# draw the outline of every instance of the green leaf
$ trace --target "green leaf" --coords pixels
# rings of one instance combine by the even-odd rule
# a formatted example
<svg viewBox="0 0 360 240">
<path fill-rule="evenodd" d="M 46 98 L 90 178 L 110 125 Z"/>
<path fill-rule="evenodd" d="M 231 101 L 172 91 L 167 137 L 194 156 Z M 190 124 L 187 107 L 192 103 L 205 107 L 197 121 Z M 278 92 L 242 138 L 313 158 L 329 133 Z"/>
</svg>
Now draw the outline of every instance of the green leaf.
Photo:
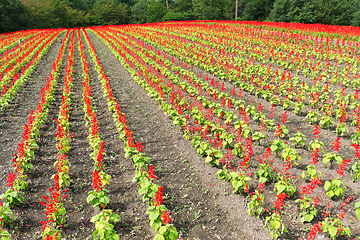
<svg viewBox="0 0 360 240">
<path fill-rule="evenodd" d="M 304 217 L 304 220 L 308 222 L 311 222 L 313 220 L 314 216 L 315 215 L 310 214 L 306 214 Z"/>
<path fill-rule="evenodd" d="M 159 232 L 162 236 L 163 235 L 167 232 L 168 228 L 166 226 L 162 226 L 159 230 Z"/>
<path fill-rule="evenodd" d="M 162 223 L 158 218 L 156 221 L 151 221 L 150 225 L 151 225 L 152 228 L 156 231 L 161 227 Z"/>
<path fill-rule="evenodd" d="M 149 219 L 153 221 L 155 221 L 157 219 L 159 219 L 157 218 L 161 215 L 157 212 L 151 212 L 149 215 Z"/>
<path fill-rule="evenodd" d="M 160 234 L 157 234 L 154 239 L 155 240 L 165 240 L 164 236 Z"/>
<path fill-rule="evenodd" d="M 88 203 L 92 201 L 92 200 L 96 197 L 92 194 L 88 196 L 86 200 L 87 202 Z"/>
<path fill-rule="evenodd" d="M 356 209 L 355 212 L 358 219 L 360 220 L 360 208 L 358 209 Z"/>
<path fill-rule="evenodd" d="M 334 192 L 332 190 L 326 193 L 326 195 L 330 198 L 332 198 L 334 196 Z"/>
<path fill-rule="evenodd" d="M 327 192 L 328 190 L 331 185 L 331 183 L 327 181 L 326 180 L 324 187 L 324 188 Z"/>
<path fill-rule="evenodd" d="M 64 207 L 62 207 L 58 209 L 58 212 L 62 215 L 66 214 L 66 211 Z"/>
<path fill-rule="evenodd" d="M 339 188 L 335 190 L 335 194 L 338 196 L 342 196 L 343 194 L 342 188 Z"/>
<path fill-rule="evenodd" d="M 119 215 L 117 214 L 113 214 L 112 216 L 112 220 L 113 222 L 117 222 L 121 221 L 121 219 Z"/>
<path fill-rule="evenodd" d="M 119 240 L 119 236 L 116 234 L 114 234 L 111 236 L 111 240 Z"/>
<path fill-rule="evenodd" d="M 178 233 L 174 227 L 173 226 L 168 236 L 168 239 L 171 240 L 176 240 L 178 237 Z"/>
<path fill-rule="evenodd" d="M 332 238 L 335 238 L 337 233 L 338 228 L 334 226 L 329 226 L 329 233 Z"/>
<path fill-rule="evenodd" d="M 278 185 L 277 187 L 278 193 L 281 193 L 287 188 L 283 185 Z"/>
<path fill-rule="evenodd" d="M 279 221 L 275 220 L 274 220 L 270 222 L 270 225 L 275 229 L 279 229 L 281 225 Z"/>
<path fill-rule="evenodd" d="M 349 227 L 345 227 L 344 230 L 346 234 L 350 237 L 351 236 L 351 232 Z"/>
<path fill-rule="evenodd" d="M 97 221 L 99 219 L 100 215 L 96 215 L 92 217 L 90 221 L 90 222 L 94 222 L 93 223 Z"/>
</svg>

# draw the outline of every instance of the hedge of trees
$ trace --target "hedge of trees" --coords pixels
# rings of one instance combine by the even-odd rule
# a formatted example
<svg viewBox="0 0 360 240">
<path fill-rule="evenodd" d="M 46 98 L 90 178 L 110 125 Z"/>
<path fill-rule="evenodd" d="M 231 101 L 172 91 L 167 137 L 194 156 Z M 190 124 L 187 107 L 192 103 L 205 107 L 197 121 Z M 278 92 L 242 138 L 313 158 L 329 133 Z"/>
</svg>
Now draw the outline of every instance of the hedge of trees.
<svg viewBox="0 0 360 240">
<path fill-rule="evenodd" d="M 274 21 L 281 22 L 320 23 L 334 25 L 347 25 L 360 26 L 360 0 L 0 0 L 0 33 L 33 28 L 48 28 L 73 27 L 114 24 L 142 23 L 164 21 L 191 20 L 234 20 L 236 1 L 238 1 L 238 20 Z"/>
</svg>

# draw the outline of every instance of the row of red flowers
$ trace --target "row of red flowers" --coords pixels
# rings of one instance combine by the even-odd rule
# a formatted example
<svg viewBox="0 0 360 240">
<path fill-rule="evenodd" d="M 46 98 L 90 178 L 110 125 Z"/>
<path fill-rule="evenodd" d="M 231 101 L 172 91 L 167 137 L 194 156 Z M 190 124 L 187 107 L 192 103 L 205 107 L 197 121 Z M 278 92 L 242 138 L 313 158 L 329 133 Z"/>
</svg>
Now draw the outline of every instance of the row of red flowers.
<svg viewBox="0 0 360 240">
<path fill-rule="evenodd" d="M 8 224 L 12 221 L 10 217 L 12 216 L 11 208 L 12 208 L 16 205 L 20 205 L 23 201 L 22 190 L 26 188 L 27 184 L 26 180 L 28 172 L 31 172 L 32 168 L 31 162 L 34 156 L 34 150 L 37 145 L 35 139 L 35 138 L 39 136 L 39 131 L 42 125 L 46 121 L 50 103 L 54 100 L 53 95 L 58 79 L 67 41 L 68 41 L 69 31 L 68 31 L 64 39 L 65 39 L 59 51 L 56 61 L 54 62 L 52 71 L 47 79 L 45 87 L 41 91 L 41 99 L 38 104 L 36 110 L 32 110 L 27 123 L 26 123 L 24 132 L 15 156 L 13 159 L 14 165 L 14 171 L 8 174 L 7 183 L 8 188 L 5 193 L 0 195 L 0 199 L 5 199 L 5 201 L 0 207 L 1 218 L 7 220 L 6 222 L 0 221 L 1 226 Z"/>
<path fill-rule="evenodd" d="M 72 81 L 74 57 L 75 37 L 76 30 L 73 28 L 69 46 L 69 52 L 67 58 L 67 63 L 65 67 L 65 71 L 64 84 L 62 98 L 62 103 L 59 109 L 59 114 L 57 119 L 55 119 L 57 126 L 57 132 L 54 134 L 58 142 L 56 146 L 58 150 L 58 156 L 57 160 L 54 164 L 55 170 L 57 171 L 52 177 L 54 180 L 54 187 L 49 188 L 50 196 L 42 196 L 47 202 L 40 201 L 41 204 L 46 207 L 46 220 L 39 222 L 43 224 L 42 233 L 43 239 L 61 239 L 60 229 L 59 229 L 66 220 L 65 213 L 66 215 L 66 210 L 62 204 L 68 190 L 63 188 L 70 185 L 70 176 L 68 175 L 70 163 L 66 154 L 69 149 L 69 113 L 71 102 L 71 89 L 73 84 Z"/>
<path fill-rule="evenodd" d="M 103 87 L 104 94 L 107 98 L 109 110 L 113 113 L 114 120 L 120 135 L 120 139 L 124 141 L 124 149 L 127 157 L 130 157 L 135 166 L 135 176 L 133 180 L 138 182 L 139 186 L 139 194 L 143 195 L 143 200 L 148 200 L 148 212 L 151 227 L 155 230 L 156 234 L 155 239 L 166 239 L 173 240 L 177 239 L 178 235 L 176 228 L 170 223 L 172 220 L 169 211 L 163 203 L 163 187 L 158 185 L 154 182 L 157 178 L 154 170 L 153 165 L 148 166 L 151 160 L 142 153 L 143 147 L 141 143 L 135 143 L 131 129 L 128 127 L 125 114 L 121 112 L 119 104 L 112 92 L 108 77 L 104 72 L 102 65 L 96 55 L 96 51 L 85 31 L 84 33 L 89 46 L 89 50 L 92 55 L 93 60 L 96 65 L 96 69 Z M 148 171 L 144 171 L 144 168 L 148 168 Z M 129 67 L 126 63 L 124 67 Z"/>
</svg>

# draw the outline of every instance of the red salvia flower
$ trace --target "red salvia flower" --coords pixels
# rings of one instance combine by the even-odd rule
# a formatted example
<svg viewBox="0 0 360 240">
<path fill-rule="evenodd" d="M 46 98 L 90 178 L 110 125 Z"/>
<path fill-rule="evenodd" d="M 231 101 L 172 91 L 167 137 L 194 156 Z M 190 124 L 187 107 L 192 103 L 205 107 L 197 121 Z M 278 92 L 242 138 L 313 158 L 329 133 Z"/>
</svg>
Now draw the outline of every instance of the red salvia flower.
<svg viewBox="0 0 360 240">
<path fill-rule="evenodd" d="M 93 181 L 92 186 L 96 191 L 101 190 L 103 189 L 101 188 L 103 185 L 101 179 L 99 175 L 99 171 L 98 173 L 96 169 L 95 168 L 93 175 Z"/>
<path fill-rule="evenodd" d="M 232 103 L 230 99 L 231 98 L 228 98 L 227 105 L 228 108 L 231 108 L 232 107 Z"/>
<path fill-rule="evenodd" d="M 285 111 L 281 118 L 282 123 L 285 124 L 287 120 L 287 111 Z"/>
<path fill-rule="evenodd" d="M 350 146 L 353 146 L 355 149 L 355 157 L 359 159 L 360 161 L 360 148 L 358 144 L 354 144 L 354 143 Z"/>
<path fill-rule="evenodd" d="M 221 88 L 221 91 L 224 92 L 225 92 L 225 88 L 224 83 L 223 81 Z"/>
<path fill-rule="evenodd" d="M 249 157 L 253 156 L 254 154 L 254 152 L 252 148 L 252 137 L 250 137 L 246 139 L 245 142 L 246 145 L 245 150 L 245 155 Z"/>
<path fill-rule="evenodd" d="M 97 155 L 97 159 L 98 165 L 96 166 L 100 167 L 104 165 L 102 163 L 103 151 L 105 143 L 106 142 L 102 142 L 102 145 L 101 143 L 99 151 Z"/>
<path fill-rule="evenodd" d="M 344 170 L 345 170 L 348 163 L 351 162 L 351 159 L 344 159 L 340 165 L 338 165 L 339 169 L 335 171 L 341 176 L 344 176 Z"/>
<path fill-rule="evenodd" d="M 270 110 L 270 114 L 269 117 L 272 118 L 274 117 L 275 111 L 274 112 L 275 109 L 273 103 L 272 106 Z"/>
<path fill-rule="evenodd" d="M 320 131 L 320 130 L 317 124 L 315 124 L 314 133 L 313 134 L 314 138 L 319 138 L 320 136 L 319 137 Z"/>
<path fill-rule="evenodd" d="M 216 90 L 213 95 L 213 101 L 217 101 L 217 97 Z"/>
<path fill-rule="evenodd" d="M 284 193 L 279 193 L 281 194 L 277 195 L 277 199 L 274 204 L 274 208 L 280 211 L 281 211 L 281 209 L 284 205 L 284 201 L 288 196 Z"/>
<path fill-rule="evenodd" d="M 7 181 L 7 185 L 8 187 L 12 186 L 17 177 L 14 173 L 13 175 L 13 170 L 12 172 L 8 174 Z"/>
<path fill-rule="evenodd" d="M 163 211 L 163 215 L 162 213 L 161 218 L 164 224 L 168 224 L 170 223 L 172 219 L 170 217 L 170 213 L 166 212 L 168 211 Z"/>
<path fill-rule="evenodd" d="M 148 173 L 147 171 L 148 177 L 145 179 L 149 179 L 148 178 L 156 180 L 158 178 L 155 174 L 155 170 L 152 168 L 154 168 L 153 165 L 150 165 L 149 169 Z"/>
<path fill-rule="evenodd" d="M 319 148 L 317 148 L 313 151 L 312 151 L 310 155 L 312 159 L 311 162 L 311 163 L 315 165 L 317 162 L 317 160 L 319 156 Z"/>
<path fill-rule="evenodd" d="M 155 207 L 156 207 L 162 204 L 163 202 L 163 187 L 161 186 L 162 187 L 158 187 L 158 191 L 156 193 L 154 197 Z"/>
<path fill-rule="evenodd" d="M 240 88 L 238 93 L 238 97 L 241 98 L 242 96 L 242 89 Z"/>
<path fill-rule="evenodd" d="M 139 143 L 136 143 L 137 150 L 140 152 L 143 152 L 143 146 L 141 142 L 137 142 Z"/>
<path fill-rule="evenodd" d="M 321 234 L 321 228 L 319 227 L 322 227 L 322 223 L 320 222 L 318 222 L 318 223 L 313 226 L 315 227 L 310 227 L 310 232 L 308 238 L 308 240 L 313 240 L 315 239 L 318 232 Z"/>
<path fill-rule="evenodd" d="M 333 142 L 333 146 L 330 148 L 332 149 L 336 152 L 338 152 L 341 144 L 340 141 L 340 137 L 337 137 L 335 141 Z"/>
<path fill-rule="evenodd" d="M 275 136 L 280 136 L 282 132 L 281 126 L 279 122 L 274 133 Z"/>
</svg>

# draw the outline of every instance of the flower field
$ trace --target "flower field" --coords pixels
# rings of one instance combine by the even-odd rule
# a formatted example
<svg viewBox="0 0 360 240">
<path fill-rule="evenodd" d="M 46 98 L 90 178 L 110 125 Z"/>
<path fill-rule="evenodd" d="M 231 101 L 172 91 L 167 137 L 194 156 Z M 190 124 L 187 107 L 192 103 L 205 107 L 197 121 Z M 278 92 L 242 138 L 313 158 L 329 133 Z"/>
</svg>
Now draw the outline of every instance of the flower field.
<svg viewBox="0 0 360 240">
<path fill-rule="evenodd" d="M 185 21 L 137 25 L 106 26 L 75 29 L 32 30 L 0 35 L 0 144 L 0 169 L 2 176 L 0 183 L 0 239 L 278 239 L 360 239 L 360 112 L 359 29 L 354 27 L 277 23 L 214 21 Z"/>
</svg>

